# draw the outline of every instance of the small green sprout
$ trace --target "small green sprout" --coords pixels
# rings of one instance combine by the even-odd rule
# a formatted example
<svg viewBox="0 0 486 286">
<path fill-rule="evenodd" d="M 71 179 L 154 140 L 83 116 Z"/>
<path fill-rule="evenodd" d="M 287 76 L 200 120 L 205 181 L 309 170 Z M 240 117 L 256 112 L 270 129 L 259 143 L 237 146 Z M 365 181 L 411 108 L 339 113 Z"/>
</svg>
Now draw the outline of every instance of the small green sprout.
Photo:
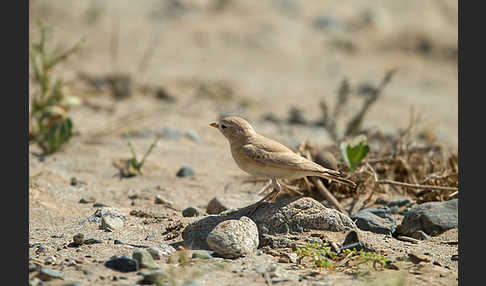
<svg viewBox="0 0 486 286">
<path fill-rule="evenodd" d="M 359 135 L 348 141 L 342 142 L 340 146 L 341 153 L 344 159 L 347 166 L 352 170 L 353 170 L 360 164 L 363 159 L 368 153 L 370 149 L 369 145 L 367 143 L 367 137 L 364 135 Z"/>
</svg>

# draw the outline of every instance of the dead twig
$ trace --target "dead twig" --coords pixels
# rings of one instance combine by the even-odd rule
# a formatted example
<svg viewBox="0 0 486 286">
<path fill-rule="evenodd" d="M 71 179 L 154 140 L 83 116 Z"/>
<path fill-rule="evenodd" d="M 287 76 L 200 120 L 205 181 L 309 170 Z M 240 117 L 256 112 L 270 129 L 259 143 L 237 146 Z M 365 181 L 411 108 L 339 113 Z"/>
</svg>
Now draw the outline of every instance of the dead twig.
<svg viewBox="0 0 486 286">
<path fill-rule="evenodd" d="M 435 190 L 454 191 L 458 191 L 457 187 L 437 186 L 429 185 L 425 185 L 413 184 L 401 182 L 385 179 L 381 180 L 376 181 L 376 183 L 381 184 L 386 184 L 397 185 L 411 188 L 420 189 L 431 189 Z"/>
</svg>

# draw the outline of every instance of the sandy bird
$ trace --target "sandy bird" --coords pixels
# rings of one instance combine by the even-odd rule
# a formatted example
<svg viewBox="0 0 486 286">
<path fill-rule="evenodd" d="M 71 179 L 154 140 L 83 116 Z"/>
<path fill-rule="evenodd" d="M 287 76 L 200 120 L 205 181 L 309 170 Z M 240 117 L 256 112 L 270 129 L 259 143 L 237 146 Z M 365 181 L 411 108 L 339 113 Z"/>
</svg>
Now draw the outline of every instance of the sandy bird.
<svg viewBox="0 0 486 286">
<path fill-rule="evenodd" d="M 211 123 L 210 126 L 217 128 L 229 141 L 232 156 L 238 166 L 244 171 L 252 175 L 266 177 L 272 180 L 259 192 L 261 193 L 271 186 L 274 190 L 257 203 L 261 203 L 271 198 L 269 202 L 274 202 L 278 194 L 282 188 L 278 179 L 296 179 L 308 176 L 316 176 L 347 185 L 356 189 L 356 184 L 352 181 L 342 177 L 340 172 L 335 170 L 325 168 L 320 165 L 297 154 L 282 144 L 276 141 L 258 134 L 250 124 L 242 118 L 233 116 L 220 119 L 217 123 Z"/>
</svg>

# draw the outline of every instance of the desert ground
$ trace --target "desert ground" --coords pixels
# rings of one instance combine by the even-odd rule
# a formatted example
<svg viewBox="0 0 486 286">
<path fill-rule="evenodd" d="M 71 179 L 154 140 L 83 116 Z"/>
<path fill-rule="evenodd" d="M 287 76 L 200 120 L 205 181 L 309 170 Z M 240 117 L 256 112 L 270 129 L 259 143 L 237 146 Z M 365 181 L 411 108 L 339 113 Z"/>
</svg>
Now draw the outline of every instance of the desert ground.
<svg viewBox="0 0 486 286">
<path fill-rule="evenodd" d="M 84 44 L 52 73 L 66 82 L 65 93 L 80 98 L 82 103 L 68 111 L 74 126 L 74 135 L 59 151 L 45 156 L 37 144 L 29 144 L 29 263 L 57 271 L 63 278 L 37 282 L 43 285 L 136 285 L 142 277 L 138 271 L 123 273 L 107 267 L 103 264 L 113 256 L 131 255 L 138 246 L 172 245 L 176 250 L 184 242 L 181 233 L 184 227 L 202 217 L 184 217 L 181 212 L 189 206 L 205 211 L 213 197 L 234 195 L 242 199 L 240 208 L 255 202 L 262 183 L 247 183 L 254 178 L 240 170 L 232 159 L 227 140 L 209 124 L 223 115 L 237 115 L 248 119 L 257 131 L 295 149 L 304 139 L 317 146 L 339 146 L 325 128 L 310 124 L 292 124 L 289 117 L 295 109 L 308 122 L 318 121 L 323 114 L 319 103 L 324 100 L 330 108 L 335 105 L 340 84 L 345 77 L 352 87 L 376 85 L 390 69 L 396 70 L 394 77 L 364 117 L 363 128 L 376 130 L 395 137 L 408 126 L 412 114 L 422 115 L 416 131 L 429 141 L 458 153 L 457 1 L 320 1 L 304 2 L 288 0 L 260 1 L 130 1 L 86 1 L 36 0 L 29 3 L 29 40 L 38 38 L 38 20 L 52 29 L 52 46 L 70 47 L 83 37 Z M 194 258 L 186 264 L 171 263 L 168 256 L 155 261 L 161 268 L 172 267 L 175 285 L 329 285 L 458 285 L 457 247 L 457 228 L 417 243 L 406 242 L 387 235 L 360 230 L 360 239 L 394 260 L 398 269 L 376 269 L 364 266 L 346 271 L 333 271 L 281 261 L 279 255 L 288 250 L 260 249 L 252 255 L 235 259 L 216 257 L 208 259 Z M 131 158 L 130 141 L 140 159 L 157 136 L 161 137 L 142 166 L 143 174 L 123 177 L 115 163 Z M 107 232 L 90 220 L 97 210 L 112 210 L 125 216 L 123 228 Z M 338 130 L 344 130 L 346 121 L 361 107 L 362 98 L 353 95 L 338 124 Z M 115 75 L 130 78 L 119 94 L 105 79 Z M 69 246 L 77 233 L 101 242 L 77 247 Z M 347 232 L 320 231 L 331 241 L 342 244 Z M 281 274 L 269 278 L 254 269 L 273 265 L 279 269 Z M 400 261 L 410 251 L 429 258 L 425 262 Z M 182 167 L 189 167 L 195 174 L 184 178 L 176 175 Z M 404 193 L 384 192 L 373 196 L 392 199 Z M 295 239 L 303 241 L 312 234 L 303 232 Z M 174 254 L 195 251 L 186 247 Z M 394 214 L 398 225 L 404 215 Z M 30 280 L 39 273 L 35 270 L 30 273 Z M 349 199 L 341 202 L 348 209 Z"/>
</svg>

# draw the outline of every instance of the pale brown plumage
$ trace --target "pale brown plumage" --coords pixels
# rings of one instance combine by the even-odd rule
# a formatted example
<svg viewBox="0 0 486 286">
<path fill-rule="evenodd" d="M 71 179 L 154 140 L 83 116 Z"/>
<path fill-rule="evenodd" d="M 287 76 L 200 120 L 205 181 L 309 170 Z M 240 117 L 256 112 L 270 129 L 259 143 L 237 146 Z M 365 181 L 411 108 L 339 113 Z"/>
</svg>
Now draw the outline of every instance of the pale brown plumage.
<svg viewBox="0 0 486 286">
<path fill-rule="evenodd" d="M 272 185 L 278 187 L 271 193 L 261 200 L 264 201 L 271 197 L 273 202 L 281 188 L 277 179 L 296 179 L 308 176 L 316 176 L 341 183 L 351 187 L 355 189 L 356 185 L 353 181 L 341 177 L 341 172 L 325 168 L 320 165 L 297 154 L 282 144 L 274 140 L 265 137 L 257 133 L 247 121 L 239 117 L 231 116 L 220 119 L 218 123 L 211 123 L 210 125 L 218 129 L 229 140 L 232 155 L 238 166 L 244 171 L 252 175 L 268 177 L 272 180 Z M 267 184 L 262 191 L 271 185 Z"/>
</svg>

